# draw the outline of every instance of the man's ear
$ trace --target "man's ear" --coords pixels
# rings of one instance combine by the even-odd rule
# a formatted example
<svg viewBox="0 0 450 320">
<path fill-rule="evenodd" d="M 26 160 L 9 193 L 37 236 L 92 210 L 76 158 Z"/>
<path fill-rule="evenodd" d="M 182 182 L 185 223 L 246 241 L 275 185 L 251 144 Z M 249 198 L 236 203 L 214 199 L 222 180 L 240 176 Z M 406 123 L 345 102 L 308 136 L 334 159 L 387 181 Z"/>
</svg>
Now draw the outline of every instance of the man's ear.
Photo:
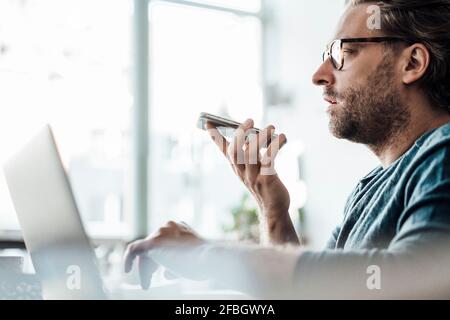
<svg viewBox="0 0 450 320">
<path fill-rule="evenodd" d="M 428 50 L 424 44 L 417 43 L 404 50 L 403 55 L 405 62 L 402 71 L 403 75 L 402 79 L 404 84 L 411 84 L 417 81 L 422 78 L 425 74 L 429 66 L 430 62 L 430 54 Z"/>
</svg>

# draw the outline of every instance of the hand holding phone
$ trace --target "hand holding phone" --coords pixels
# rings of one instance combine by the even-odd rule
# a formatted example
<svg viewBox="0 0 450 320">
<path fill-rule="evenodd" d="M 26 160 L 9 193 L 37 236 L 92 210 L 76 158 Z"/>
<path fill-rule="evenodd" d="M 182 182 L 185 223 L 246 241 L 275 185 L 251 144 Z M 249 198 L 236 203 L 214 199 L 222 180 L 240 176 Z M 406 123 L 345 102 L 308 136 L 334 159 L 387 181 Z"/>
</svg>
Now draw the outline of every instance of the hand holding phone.
<svg viewBox="0 0 450 320">
<path fill-rule="evenodd" d="M 213 124 L 220 133 L 225 137 L 230 139 L 234 137 L 235 130 L 239 128 L 243 124 L 233 120 L 202 112 L 199 117 L 197 124 L 197 128 L 207 131 L 206 122 Z M 248 136 L 251 137 L 255 135 L 260 133 L 262 130 L 255 128 L 251 128 Z M 276 139 L 278 136 L 277 134 L 273 134 L 267 142 L 266 145 L 262 146 L 263 148 L 267 148 L 267 144 Z"/>
<path fill-rule="evenodd" d="M 234 172 L 252 194 L 261 209 L 260 223 L 265 225 L 264 231 L 261 235 L 262 243 L 281 244 L 291 243 L 297 245 L 299 241 L 289 215 L 290 198 L 289 193 L 277 174 L 274 167 L 275 159 L 280 149 L 286 144 L 287 140 L 285 134 L 274 135 L 275 127 L 269 126 L 263 130 L 255 129 L 253 121 L 249 119 L 243 124 L 227 119 L 208 114 L 202 113 L 198 121 L 198 127 L 208 132 L 214 142 L 230 163 Z M 249 131 L 254 131 L 256 135 L 255 144 L 246 144 Z M 234 132 L 229 141 L 225 137 L 230 135 L 223 134 L 221 129 Z M 264 144 L 269 144 L 263 152 Z"/>
</svg>

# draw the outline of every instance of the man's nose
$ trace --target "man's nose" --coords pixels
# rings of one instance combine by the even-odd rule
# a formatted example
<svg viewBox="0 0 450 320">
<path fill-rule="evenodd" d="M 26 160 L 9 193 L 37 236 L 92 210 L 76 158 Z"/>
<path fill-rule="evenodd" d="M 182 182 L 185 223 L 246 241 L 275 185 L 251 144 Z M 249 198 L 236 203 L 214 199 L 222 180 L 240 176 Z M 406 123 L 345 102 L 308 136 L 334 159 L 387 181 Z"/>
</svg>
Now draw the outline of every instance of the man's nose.
<svg viewBox="0 0 450 320">
<path fill-rule="evenodd" d="M 327 60 L 323 62 L 319 68 L 315 73 L 312 78 L 313 83 L 318 86 L 331 86 L 335 84 L 334 70 L 331 62 L 329 58 Z"/>
</svg>

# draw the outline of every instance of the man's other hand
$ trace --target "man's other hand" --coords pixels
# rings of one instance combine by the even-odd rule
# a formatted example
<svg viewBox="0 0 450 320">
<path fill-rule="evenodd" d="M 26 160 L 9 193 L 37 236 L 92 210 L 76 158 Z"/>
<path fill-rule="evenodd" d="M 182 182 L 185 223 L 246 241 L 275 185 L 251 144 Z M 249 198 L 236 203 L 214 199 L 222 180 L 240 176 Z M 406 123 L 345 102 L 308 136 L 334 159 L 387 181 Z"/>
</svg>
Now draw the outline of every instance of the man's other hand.
<svg viewBox="0 0 450 320">
<path fill-rule="evenodd" d="M 144 239 L 138 240 L 130 244 L 126 249 L 124 258 L 125 272 L 128 273 L 132 270 L 133 262 L 137 257 L 141 285 L 143 289 L 148 289 L 150 285 L 152 275 L 157 269 L 160 261 L 156 262 L 152 254 L 158 255 L 162 261 L 167 262 L 166 268 L 170 269 L 176 265 L 175 270 L 180 266 L 178 262 L 183 259 L 183 255 L 190 249 L 193 249 L 207 242 L 201 238 L 186 224 L 169 221 L 165 226 L 161 227 L 158 231 Z"/>
</svg>

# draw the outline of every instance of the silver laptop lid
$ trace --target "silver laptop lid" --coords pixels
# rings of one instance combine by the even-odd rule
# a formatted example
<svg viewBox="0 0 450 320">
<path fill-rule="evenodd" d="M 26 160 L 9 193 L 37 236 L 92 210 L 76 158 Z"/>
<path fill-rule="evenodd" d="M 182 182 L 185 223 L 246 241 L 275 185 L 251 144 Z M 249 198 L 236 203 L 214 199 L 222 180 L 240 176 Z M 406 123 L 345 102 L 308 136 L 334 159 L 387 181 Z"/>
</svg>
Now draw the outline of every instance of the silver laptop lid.
<svg viewBox="0 0 450 320">
<path fill-rule="evenodd" d="M 50 126 L 46 126 L 4 165 L 5 176 L 21 228 L 26 246 L 31 256 L 36 273 L 41 278 L 45 299 L 101 299 L 105 297 L 101 279 L 96 263 L 96 258 L 91 245 L 83 227 L 69 181 L 62 164 Z"/>
</svg>

